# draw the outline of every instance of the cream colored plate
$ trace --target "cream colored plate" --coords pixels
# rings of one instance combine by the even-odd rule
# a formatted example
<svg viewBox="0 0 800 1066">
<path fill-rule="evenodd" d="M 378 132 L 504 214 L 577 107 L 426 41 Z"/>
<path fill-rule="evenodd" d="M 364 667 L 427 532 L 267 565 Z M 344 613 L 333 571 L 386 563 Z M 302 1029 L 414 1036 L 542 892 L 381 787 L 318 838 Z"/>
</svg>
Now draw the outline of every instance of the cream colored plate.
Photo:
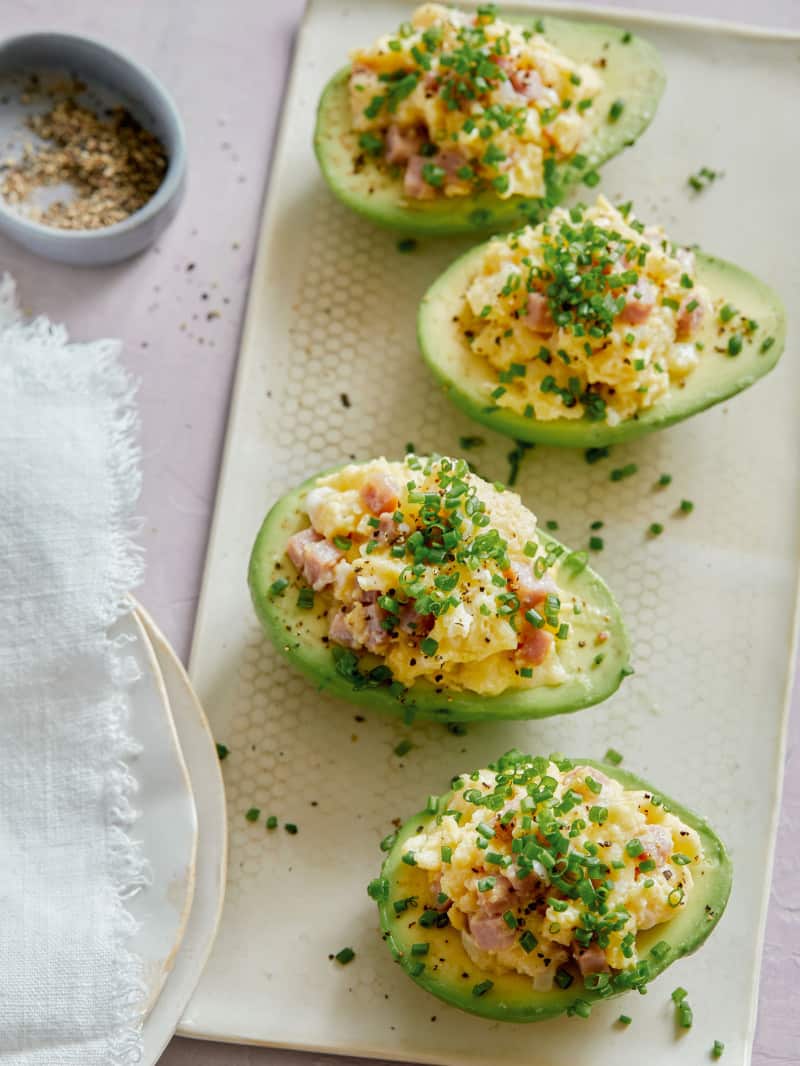
<svg viewBox="0 0 800 1066">
<path fill-rule="evenodd" d="M 149 1013 L 161 992 L 183 939 L 193 900 L 198 829 L 195 805 L 188 773 L 170 709 L 170 704 L 150 642 L 138 618 L 131 613 L 124 616 L 113 629 L 112 636 L 126 638 L 125 652 L 134 659 L 140 677 L 131 687 L 130 731 L 142 751 L 130 764 L 138 785 L 138 793 L 134 801 L 142 813 L 131 834 L 140 842 L 149 864 L 150 883 L 128 900 L 127 907 L 139 925 L 130 948 L 143 959 L 146 990 L 145 1013 Z"/>
<path fill-rule="evenodd" d="M 669 85 L 653 125 L 637 145 L 603 169 L 603 192 L 634 200 L 642 217 L 662 220 L 672 235 L 742 264 L 775 286 L 790 305 L 789 347 L 777 371 L 745 394 L 673 429 L 615 449 L 610 460 L 589 466 L 581 454 L 538 448 L 526 456 L 518 488 L 540 518 L 559 520 L 559 537 L 577 548 L 587 545 L 590 521 L 603 519 L 606 548 L 595 562 L 617 595 L 630 628 L 637 672 L 608 703 L 575 715 L 529 724 L 481 725 L 461 739 L 431 725 L 411 728 L 326 698 L 288 668 L 260 634 L 246 590 L 247 556 L 264 513 L 279 494 L 315 471 L 352 458 L 401 454 L 408 440 L 419 450 L 458 451 L 460 435 L 479 433 L 489 442 L 470 456 L 490 478 L 507 478 L 509 442 L 467 422 L 436 390 L 418 355 L 414 333 L 416 304 L 429 283 L 467 242 L 423 240 L 414 254 L 398 254 L 395 236 L 378 230 L 334 202 L 321 182 L 310 146 L 319 89 L 353 46 L 399 24 L 411 6 L 390 0 L 360 4 L 313 0 L 298 45 L 261 235 L 192 659 L 192 675 L 218 738 L 232 749 L 224 767 L 232 835 L 228 902 L 217 943 L 183 1027 L 194 1035 L 453 1065 L 608 1066 L 706 1061 L 714 1038 L 726 1042 L 725 1063 L 740 1066 L 748 1059 L 780 784 L 800 549 L 800 478 L 798 259 L 800 147 L 788 102 L 798 97 L 800 38 L 675 19 L 612 16 L 649 37 L 663 54 Z M 565 1018 L 533 1026 L 502 1026 L 464 1015 L 427 996 L 392 964 L 364 887 L 380 866 L 379 838 L 457 772 L 487 761 L 510 746 L 602 756 L 610 744 L 624 753 L 625 764 L 709 817 L 732 848 L 736 880 L 728 912 L 706 947 L 653 984 L 647 997 L 631 996 L 597 1007 L 588 1021 Z M 697 1019 L 689 1034 L 676 1035 L 669 992 L 679 983 L 688 988 Z M 686 179 L 704 165 L 725 173 L 706 193 L 692 195 Z M 271 813 L 299 825 L 298 835 L 265 831 L 263 817 Z M 611 483 L 610 469 L 636 461 L 638 475 Z M 347 968 L 328 961 L 345 944 L 357 951 Z M 416 747 L 400 760 L 392 749 L 407 732 Z M 693 515 L 674 517 L 682 497 L 696 502 Z M 612 1026 L 621 1010 L 635 1019 L 625 1033 Z M 662 471 L 674 475 L 669 490 L 651 489 Z M 666 527 L 657 541 L 645 536 L 654 520 Z M 259 825 L 244 820 L 250 806 L 263 811 Z"/>
<path fill-rule="evenodd" d="M 199 826 L 194 902 L 187 922 L 182 945 L 171 961 L 171 971 L 158 1000 L 145 1022 L 143 1032 L 144 1050 L 142 1066 L 154 1064 L 178 1027 L 207 960 L 217 929 L 222 908 L 226 872 L 227 838 L 224 792 L 215 745 L 202 709 L 180 662 L 145 610 L 137 604 L 136 613 L 147 632 L 169 700 L 177 732 L 192 782 Z M 167 823 L 163 822 L 161 827 L 166 836 Z"/>
</svg>

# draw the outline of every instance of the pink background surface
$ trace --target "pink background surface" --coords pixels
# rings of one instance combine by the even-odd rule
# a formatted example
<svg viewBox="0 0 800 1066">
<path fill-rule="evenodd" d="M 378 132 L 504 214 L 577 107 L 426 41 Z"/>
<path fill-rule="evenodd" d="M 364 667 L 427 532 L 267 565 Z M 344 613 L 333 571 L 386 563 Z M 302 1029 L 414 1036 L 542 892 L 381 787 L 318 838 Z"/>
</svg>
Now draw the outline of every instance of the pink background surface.
<svg viewBox="0 0 800 1066">
<path fill-rule="evenodd" d="M 147 578 L 139 595 L 185 661 L 191 636 L 257 229 L 294 35 L 303 10 L 303 0 L 136 0 L 81 0 L 69 6 L 49 0 L 7 0 L 2 6 L 4 35 L 51 28 L 95 36 L 132 54 L 161 77 L 174 95 L 186 123 L 189 145 L 189 190 L 178 217 L 155 248 L 132 262 L 101 270 L 73 269 L 39 260 L 0 237 L 0 266 L 16 276 L 23 307 L 66 323 L 76 340 L 112 335 L 125 341 L 127 366 L 139 377 L 144 450 L 143 539 L 147 552 Z M 759 1024 L 753 1064 L 800 1062 L 800 882 L 797 858 L 800 846 L 800 695 L 796 686 L 783 803 L 761 981 Z M 702 15 L 800 30 L 800 2 L 791 0 L 660 0 L 628 1 L 627 8 Z M 240 1048 L 174 1039 L 161 1061 L 164 1066 L 307 1066 L 355 1061 L 267 1049 Z"/>
</svg>

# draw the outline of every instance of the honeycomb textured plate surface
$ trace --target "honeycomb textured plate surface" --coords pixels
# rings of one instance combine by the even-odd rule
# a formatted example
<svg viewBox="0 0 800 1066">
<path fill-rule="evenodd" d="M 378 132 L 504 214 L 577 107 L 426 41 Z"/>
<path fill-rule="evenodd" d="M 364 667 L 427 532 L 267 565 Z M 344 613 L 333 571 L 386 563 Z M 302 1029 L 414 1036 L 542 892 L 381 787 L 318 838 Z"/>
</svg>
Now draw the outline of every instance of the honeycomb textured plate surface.
<svg viewBox="0 0 800 1066">
<path fill-rule="evenodd" d="M 748 1062 L 782 763 L 800 548 L 798 315 L 791 310 L 788 348 L 775 373 L 736 399 L 672 429 L 612 450 L 610 458 L 589 465 L 582 454 L 539 447 L 526 453 L 516 488 L 542 521 L 557 520 L 559 537 L 575 548 L 587 546 L 592 521 L 603 520 L 604 549 L 592 560 L 619 600 L 630 630 L 636 673 L 609 702 L 571 716 L 534 723 L 485 723 L 458 737 L 437 725 L 406 725 L 324 697 L 289 668 L 262 635 L 249 602 L 246 574 L 249 551 L 264 514 L 278 496 L 316 471 L 349 460 L 401 455 L 409 441 L 420 452 L 459 453 L 459 437 L 478 434 L 486 441 L 468 455 L 489 479 L 507 479 L 512 442 L 472 424 L 445 401 L 421 362 L 415 339 L 415 308 L 426 287 L 468 242 L 426 240 L 410 253 L 398 252 L 396 238 L 350 213 L 325 190 L 310 149 L 315 105 L 321 87 L 352 46 L 399 24 L 410 9 L 389 0 L 362 5 L 313 0 L 299 42 L 257 258 L 191 666 L 192 677 L 219 740 L 231 749 L 224 764 L 231 846 L 226 907 L 213 955 L 194 999 L 189 1033 L 225 1039 L 466 1066 L 503 1061 L 511 1066 L 598 1065 L 705 1061 L 714 1038 L 726 1042 L 725 1062 Z M 734 890 L 727 913 L 706 947 L 652 984 L 649 995 L 600 1005 L 588 1021 L 565 1018 L 533 1026 L 502 1026 L 464 1015 L 425 995 L 392 964 L 364 887 L 381 863 L 377 841 L 458 771 L 482 765 L 512 745 L 545 753 L 556 750 L 601 758 L 610 745 L 624 754 L 625 765 L 708 817 L 730 847 L 735 865 Z M 800 226 L 796 188 L 800 146 L 787 125 L 785 101 L 797 92 L 800 40 L 630 15 L 623 23 L 650 38 L 663 55 L 669 81 L 659 114 L 641 142 L 605 168 L 600 189 L 612 198 L 633 198 L 641 218 L 662 220 L 671 236 L 743 264 L 790 299 L 800 288 L 800 263 L 792 246 Z M 696 1019 L 692 1031 L 677 1036 L 669 992 L 679 983 L 688 988 Z M 705 193 L 692 194 L 686 179 L 704 165 L 724 173 Z M 347 945 L 356 951 L 355 960 L 343 968 L 329 957 Z M 637 474 L 615 483 L 609 472 L 632 462 Z M 613 1024 L 621 1009 L 635 1020 L 623 1035 Z M 400 758 L 393 751 L 407 737 L 413 748 Z M 660 538 L 646 536 L 652 522 L 665 525 Z M 695 502 L 691 515 L 678 513 L 682 498 Z M 673 475 L 669 488 L 653 488 L 664 472 Z M 266 831 L 265 817 L 275 814 L 280 828 Z M 257 824 L 244 819 L 253 806 L 262 812 Z"/>
</svg>

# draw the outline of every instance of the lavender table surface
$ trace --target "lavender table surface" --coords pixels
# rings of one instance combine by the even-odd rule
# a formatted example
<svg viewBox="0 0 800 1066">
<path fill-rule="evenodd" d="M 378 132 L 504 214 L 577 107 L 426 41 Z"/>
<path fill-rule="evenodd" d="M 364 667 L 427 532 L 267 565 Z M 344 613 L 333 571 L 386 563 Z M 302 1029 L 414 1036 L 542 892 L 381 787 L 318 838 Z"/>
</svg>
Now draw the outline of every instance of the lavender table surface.
<svg viewBox="0 0 800 1066">
<path fill-rule="evenodd" d="M 76 340 L 112 334 L 125 340 L 127 365 L 139 376 L 144 449 L 143 540 L 147 550 L 147 579 L 139 595 L 185 660 L 187 655 L 198 593 L 257 229 L 283 89 L 304 0 L 229 0 L 224 6 L 213 0 L 82 0 L 78 5 L 62 5 L 53 0 L 21 0 L 3 7 L 3 32 L 9 36 L 31 30 L 55 29 L 97 36 L 149 65 L 171 89 L 186 122 L 189 141 L 189 194 L 175 222 L 153 250 L 128 264 L 101 270 L 77 270 L 38 260 L 0 237 L 0 265 L 17 277 L 23 306 L 66 322 Z M 759 1022 L 753 1064 L 800 1062 L 800 1012 L 795 991 L 800 973 L 800 887 L 796 858 L 800 849 L 800 687 L 796 686 L 782 811 L 762 971 Z M 716 17 L 800 30 L 800 2 L 786 0 L 627 0 L 627 8 Z M 162 1057 L 162 1066 L 309 1066 L 321 1062 L 346 1065 L 356 1060 L 175 1040 Z"/>
</svg>

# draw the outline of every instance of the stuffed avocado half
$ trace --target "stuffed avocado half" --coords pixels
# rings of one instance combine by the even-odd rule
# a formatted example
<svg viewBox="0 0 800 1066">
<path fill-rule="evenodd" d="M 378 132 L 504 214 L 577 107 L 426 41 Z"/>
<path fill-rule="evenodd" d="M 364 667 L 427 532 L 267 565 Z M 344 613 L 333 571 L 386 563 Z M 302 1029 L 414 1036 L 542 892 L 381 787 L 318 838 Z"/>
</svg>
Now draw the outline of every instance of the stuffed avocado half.
<svg viewBox="0 0 800 1066">
<path fill-rule="evenodd" d="M 389 851 L 379 877 L 369 884 L 369 894 L 378 904 L 384 939 L 394 958 L 419 985 L 453 1006 L 494 1020 L 524 1022 L 544 1020 L 565 1013 L 587 1017 L 594 1002 L 643 987 L 677 959 L 696 950 L 714 929 L 727 904 L 733 872 L 725 848 L 707 822 L 624 769 L 588 759 L 534 758 L 512 750 L 489 769 L 455 778 L 447 794 L 429 797 L 426 807 L 381 845 Z"/>
<path fill-rule="evenodd" d="M 742 391 L 773 368 L 784 348 L 786 321 L 781 299 L 765 283 L 731 263 L 671 243 L 660 226 L 640 223 L 629 203 L 614 207 L 602 195 L 592 207 L 557 208 L 545 223 L 490 240 L 457 259 L 428 290 L 418 312 L 418 339 L 425 361 L 452 401 L 475 419 L 518 440 L 573 447 L 601 446 L 628 440 L 678 422 Z"/>
<path fill-rule="evenodd" d="M 587 565 L 586 552 L 571 552 L 539 530 L 535 518 L 516 494 L 473 475 L 464 460 L 407 456 L 401 463 L 380 459 L 344 467 L 310 480 L 281 499 L 267 515 L 256 540 L 249 566 L 249 583 L 257 615 L 276 646 L 320 687 L 342 698 L 400 714 L 448 722 L 500 718 L 536 718 L 578 710 L 608 698 L 630 670 L 628 641 L 617 605 L 605 584 Z"/>
<path fill-rule="evenodd" d="M 423 4 L 397 32 L 388 34 L 372 47 L 354 51 L 351 64 L 330 78 L 319 103 L 314 145 L 321 170 L 333 193 L 351 208 L 382 225 L 410 233 L 437 235 L 505 230 L 542 217 L 564 196 L 566 190 L 636 140 L 651 121 L 663 90 L 664 76 L 658 55 L 646 41 L 616 27 L 545 17 L 501 16 L 490 4 L 466 14 L 437 4 Z"/>
</svg>

